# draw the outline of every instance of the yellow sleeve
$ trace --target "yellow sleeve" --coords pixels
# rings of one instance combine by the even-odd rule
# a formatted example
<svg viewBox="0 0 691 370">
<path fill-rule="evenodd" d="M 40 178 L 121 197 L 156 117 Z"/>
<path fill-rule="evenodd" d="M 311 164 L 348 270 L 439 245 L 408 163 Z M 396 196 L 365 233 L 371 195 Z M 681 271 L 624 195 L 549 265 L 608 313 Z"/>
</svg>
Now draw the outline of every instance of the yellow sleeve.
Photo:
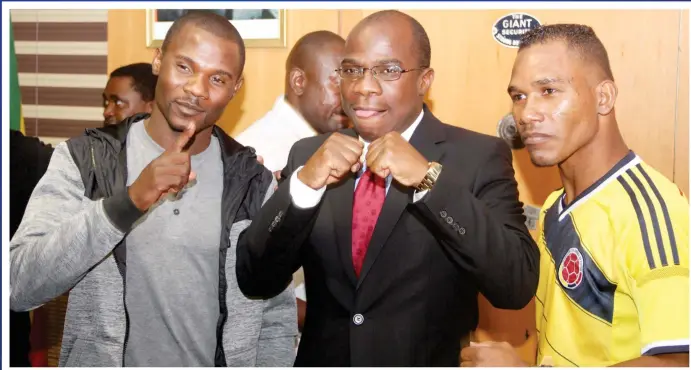
<svg viewBox="0 0 691 370">
<path fill-rule="evenodd" d="M 640 223 L 629 223 L 629 227 L 620 235 L 624 235 L 627 271 L 631 281 L 632 296 L 637 308 L 641 335 L 641 355 L 650 355 L 672 353 L 689 352 L 689 274 L 688 205 L 666 202 L 667 209 L 661 211 L 657 223 L 647 217 L 643 223 L 647 227 L 648 238 L 644 237 Z"/>
</svg>

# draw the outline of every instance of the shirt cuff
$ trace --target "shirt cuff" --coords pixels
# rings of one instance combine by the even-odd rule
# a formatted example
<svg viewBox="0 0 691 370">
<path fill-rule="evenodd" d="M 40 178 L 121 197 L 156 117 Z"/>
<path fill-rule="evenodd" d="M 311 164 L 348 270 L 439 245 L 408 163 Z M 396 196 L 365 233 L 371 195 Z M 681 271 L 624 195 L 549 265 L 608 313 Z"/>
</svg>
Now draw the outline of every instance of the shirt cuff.
<svg viewBox="0 0 691 370">
<path fill-rule="evenodd" d="M 415 203 L 419 201 L 421 199 L 427 194 L 429 190 L 426 190 L 419 192 L 417 190 L 414 192 L 413 199 L 413 203 Z"/>
<path fill-rule="evenodd" d="M 646 346 L 641 350 L 641 354 L 650 356 L 655 355 L 673 353 L 689 353 L 689 339 L 682 339 L 680 340 L 676 340 L 660 341 L 652 343 Z"/>
<path fill-rule="evenodd" d="M 313 189 L 301 182 L 297 177 L 298 173 L 304 166 L 300 166 L 292 175 L 290 179 L 290 193 L 293 203 L 297 208 L 304 209 L 315 207 L 320 201 L 326 189 L 326 185 L 317 190 Z"/>
<path fill-rule="evenodd" d="M 306 298 L 306 291 L 304 283 L 302 283 L 295 288 L 295 297 L 305 302 L 307 301 Z"/>
<path fill-rule="evenodd" d="M 113 225 L 122 232 L 125 233 L 129 231 L 134 223 L 145 213 L 138 209 L 130 197 L 126 187 L 126 189 L 109 197 L 104 199 L 102 203 L 105 214 Z"/>
</svg>

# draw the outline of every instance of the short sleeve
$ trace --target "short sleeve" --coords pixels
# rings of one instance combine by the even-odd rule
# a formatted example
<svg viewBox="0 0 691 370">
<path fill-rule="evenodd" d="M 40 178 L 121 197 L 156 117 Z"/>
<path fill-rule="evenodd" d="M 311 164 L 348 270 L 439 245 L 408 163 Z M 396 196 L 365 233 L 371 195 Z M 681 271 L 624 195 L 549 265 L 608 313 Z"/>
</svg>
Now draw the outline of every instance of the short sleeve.
<svg viewBox="0 0 691 370">
<path fill-rule="evenodd" d="M 657 217 L 640 217 L 638 222 L 629 222 L 628 230 L 622 230 L 623 240 L 625 244 L 627 272 L 631 280 L 632 296 L 637 309 L 641 334 L 641 355 L 653 355 L 669 353 L 689 352 L 689 273 L 688 206 L 669 201 L 661 201 L 656 209 Z"/>
</svg>

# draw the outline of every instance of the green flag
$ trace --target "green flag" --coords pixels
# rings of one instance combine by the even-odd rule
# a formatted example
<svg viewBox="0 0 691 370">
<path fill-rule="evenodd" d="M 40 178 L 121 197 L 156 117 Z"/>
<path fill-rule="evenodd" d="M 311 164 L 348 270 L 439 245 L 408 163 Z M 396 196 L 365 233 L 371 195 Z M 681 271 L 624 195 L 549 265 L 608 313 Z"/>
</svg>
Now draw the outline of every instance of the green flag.
<svg viewBox="0 0 691 370">
<path fill-rule="evenodd" d="M 10 125 L 11 129 L 20 131 L 25 134 L 25 127 L 21 107 L 21 98 L 18 74 L 17 61 L 14 44 L 13 28 L 10 20 L 9 25 L 10 31 L 10 109 Z"/>
</svg>

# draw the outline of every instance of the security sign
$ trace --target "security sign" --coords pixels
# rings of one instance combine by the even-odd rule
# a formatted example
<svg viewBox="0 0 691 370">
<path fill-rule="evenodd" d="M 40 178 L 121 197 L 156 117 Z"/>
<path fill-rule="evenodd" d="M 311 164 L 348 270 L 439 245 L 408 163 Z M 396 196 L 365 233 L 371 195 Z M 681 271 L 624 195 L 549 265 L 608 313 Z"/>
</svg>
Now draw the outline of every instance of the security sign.
<svg viewBox="0 0 691 370">
<path fill-rule="evenodd" d="M 493 26 L 492 33 L 495 40 L 502 45 L 512 48 L 518 48 L 521 37 L 528 31 L 541 25 L 539 21 L 534 17 L 525 13 L 512 13 L 497 20 Z"/>
</svg>

